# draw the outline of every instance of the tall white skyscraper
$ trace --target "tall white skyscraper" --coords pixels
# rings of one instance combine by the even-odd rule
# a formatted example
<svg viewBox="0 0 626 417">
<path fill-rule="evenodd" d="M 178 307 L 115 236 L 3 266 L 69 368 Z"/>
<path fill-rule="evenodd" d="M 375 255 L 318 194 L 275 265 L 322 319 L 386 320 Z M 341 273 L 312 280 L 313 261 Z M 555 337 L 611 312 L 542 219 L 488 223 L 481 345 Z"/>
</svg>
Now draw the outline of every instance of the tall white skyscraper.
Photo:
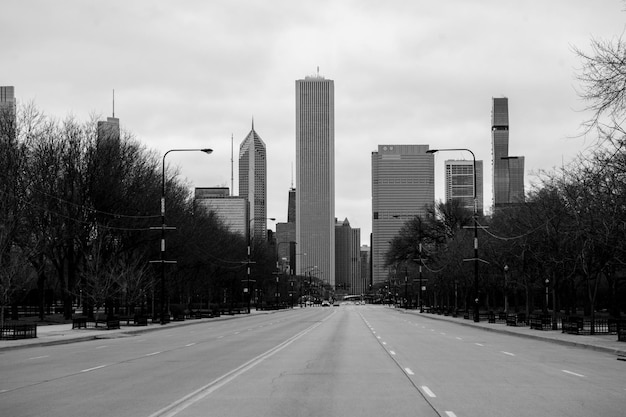
<svg viewBox="0 0 626 417">
<path fill-rule="evenodd" d="M 335 177 L 334 150 L 334 82 L 321 76 L 308 76 L 303 80 L 296 80 L 296 237 L 298 258 L 297 263 L 297 273 L 301 274 L 316 267 L 314 273 L 318 274 L 318 278 L 333 286 L 335 285 Z"/>
<path fill-rule="evenodd" d="M 387 280 L 390 270 L 385 264 L 385 256 L 389 248 L 389 243 L 397 234 L 405 223 L 416 215 L 425 216 L 428 207 L 433 207 L 435 190 L 434 179 L 434 154 L 427 154 L 428 145 L 378 145 L 378 152 L 372 152 L 372 270 L 372 284 L 382 283 Z"/>
<path fill-rule="evenodd" d="M 252 128 L 250 132 L 240 145 L 239 160 L 239 196 L 244 197 L 248 200 L 249 208 L 249 216 L 250 238 L 262 239 L 266 239 L 267 231 L 267 170 L 266 147 L 263 141 L 254 129 L 254 123 L 252 123 Z"/>
</svg>

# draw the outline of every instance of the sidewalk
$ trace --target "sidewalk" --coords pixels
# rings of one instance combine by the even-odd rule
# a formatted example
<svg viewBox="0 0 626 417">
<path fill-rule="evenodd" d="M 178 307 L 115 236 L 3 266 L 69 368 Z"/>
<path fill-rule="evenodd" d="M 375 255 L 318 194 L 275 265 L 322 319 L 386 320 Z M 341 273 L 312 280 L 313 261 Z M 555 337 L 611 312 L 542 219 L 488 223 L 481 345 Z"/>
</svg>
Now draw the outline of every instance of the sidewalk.
<svg viewBox="0 0 626 417">
<path fill-rule="evenodd" d="M 420 313 L 416 310 L 406 310 L 398 308 L 397 310 L 408 314 L 413 314 L 428 319 L 446 321 L 482 329 L 486 331 L 493 331 L 520 337 L 532 338 L 568 346 L 589 349 L 614 354 L 620 356 L 626 356 L 626 342 L 621 342 L 617 340 L 617 335 L 579 335 L 563 333 L 561 330 L 538 330 L 532 329 L 528 326 L 508 326 L 503 323 L 489 323 L 486 321 L 476 322 L 459 317 L 446 316 L 429 313 Z"/>
<path fill-rule="evenodd" d="M 72 329 L 72 323 L 48 325 L 37 325 L 37 338 L 13 340 L 0 340 L 0 352 L 10 350 L 31 347 L 39 347 L 43 346 L 65 344 L 89 340 L 118 338 L 175 327 L 181 327 L 210 322 L 228 320 L 240 317 L 248 316 L 248 314 L 239 314 L 235 315 L 224 315 L 215 318 L 197 319 L 190 319 L 182 321 L 172 321 L 164 326 L 157 323 L 150 323 L 146 326 L 121 325 L 119 329 L 108 330 L 104 329 Z M 273 310 L 262 311 L 252 310 L 250 314 L 267 314 L 277 312 Z"/>
</svg>

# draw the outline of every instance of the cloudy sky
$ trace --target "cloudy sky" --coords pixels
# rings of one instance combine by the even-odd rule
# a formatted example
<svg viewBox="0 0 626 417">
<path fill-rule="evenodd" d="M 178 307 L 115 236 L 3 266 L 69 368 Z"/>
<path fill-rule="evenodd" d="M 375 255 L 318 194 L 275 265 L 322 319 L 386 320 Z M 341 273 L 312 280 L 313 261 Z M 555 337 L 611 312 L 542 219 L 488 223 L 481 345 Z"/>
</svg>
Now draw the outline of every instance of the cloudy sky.
<svg viewBox="0 0 626 417">
<path fill-rule="evenodd" d="M 620 0 L 383 0 L 262 0 L 106 0 L 3 0 L 0 16 L 0 85 L 14 85 L 19 102 L 33 102 L 47 114 L 60 118 L 70 115 L 85 121 L 92 115 L 111 116 L 112 89 L 115 93 L 115 117 L 145 145 L 161 154 L 172 148 L 212 147 L 214 154 L 172 153 L 167 158 L 193 186 L 231 186 L 231 135 L 234 139 L 235 169 L 239 145 L 253 125 L 268 147 L 268 216 L 286 222 L 287 200 L 295 157 L 295 80 L 317 72 L 335 81 L 336 157 L 336 216 L 361 229 L 361 242 L 368 243 L 371 230 L 371 152 L 380 144 L 428 144 L 432 148 L 463 147 L 472 149 L 485 166 L 485 207 L 491 206 L 491 168 L 490 117 L 492 97 L 508 96 L 510 117 L 510 154 L 526 156 L 526 181 L 529 186 L 536 172 L 566 163 L 589 146 L 592 138 L 580 137 L 584 103 L 578 100 L 575 74 L 580 65 L 572 47 L 588 50 L 591 38 L 610 39 L 621 36 L 626 27 L 625 4 Z M 461 153 L 436 154 L 436 198 L 443 199 L 443 160 L 469 158 Z"/>
</svg>

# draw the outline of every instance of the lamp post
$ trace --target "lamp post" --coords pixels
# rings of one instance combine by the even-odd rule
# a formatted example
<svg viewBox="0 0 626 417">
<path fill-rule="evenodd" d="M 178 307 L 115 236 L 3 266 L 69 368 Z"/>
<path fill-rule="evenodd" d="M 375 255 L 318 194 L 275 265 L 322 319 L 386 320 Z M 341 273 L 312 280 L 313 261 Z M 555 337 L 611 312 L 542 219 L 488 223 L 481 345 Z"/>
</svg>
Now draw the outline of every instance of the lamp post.
<svg viewBox="0 0 626 417">
<path fill-rule="evenodd" d="M 274 221 L 277 219 L 270 217 L 267 218 L 261 217 L 257 218 L 253 218 L 249 220 L 248 228 L 247 251 L 247 273 L 246 286 L 244 290 L 247 296 L 247 313 L 250 314 L 251 306 L 251 294 L 250 290 L 251 274 L 251 265 L 255 262 L 252 262 L 251 257 L 251 246 L 253 238 L 253 235 L 251 231 L 251 223 L 256 220 L 269 220 Z"/>
<path fill-rule="evenodd" d="M 441 151 L 467 151 L 472 155 L 473 165 L 473 207 L 474 239 L 473 243 L 474 249 L 474 259 L 470 259 L 474 261 L 474 293 L 475 293 L 473 318 L 474 322 L 479 322 L 479 302 L 478 279 L 478 230 L 477 219 L 478 215 L 477 200 L 477 191 L 476 187 L 477 183 L 476 168 L 476 159 L 474 154 L 470 149 L 464 148 L 454 148 L 452 149 L 435 149 L 427 150 L 426 153 L 435 153 Z"/>
<path fill-rule="evenodd" d="M 172 227 L 167 227 L 165 219 L 166 208 L 165 201 L 166 197 L 165 196 L 165 160 L 167 155 L 172 152 L 203 152 L 207 154 L 211 154 L 213 149 L 205 148 L 203 149 L 173 149 L 169 150 L 163 155 L 162 164 L 162 176 L 161 199 L 161 241 L 160 260 L 156 262 L 161 263 L 161 286 L 160 290 L 161 294 L 161 307 L 160 322 L 162 325 L 167 323 L 170 320 L 166 320 L 165 295 L 165 263 L 176 263 L 176 261 L 167 261 L 165 258 L 166 245 L 165 244 L 165 231 L 175 229 Z"/>
<path fill-rule="evenodd" d="M 507 285 L 509 266 L 505 264 L 504 269 L 504 314 L 508 313 L 508 302 Z"/>
</svg>

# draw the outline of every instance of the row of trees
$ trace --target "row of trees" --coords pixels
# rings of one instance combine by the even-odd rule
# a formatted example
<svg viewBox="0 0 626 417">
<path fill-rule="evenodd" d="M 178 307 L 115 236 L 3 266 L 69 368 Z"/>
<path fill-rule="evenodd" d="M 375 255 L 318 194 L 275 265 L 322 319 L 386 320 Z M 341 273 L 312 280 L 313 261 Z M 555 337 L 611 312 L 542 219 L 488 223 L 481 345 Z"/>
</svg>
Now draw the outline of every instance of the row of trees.
<svg viewBox="0 0 626 417">
<path fill-rule="evenodd" d="M 614 317 L 626 310 L 626 137 L 622 124 L 626 114 L 626 48 L 621 38 L 610 41 L 593 40 L 590 53 L 577 52 L 583 64 L 578 77 L 582 86 L 580 95 L 588 104 L 593 116 L 584 122 L 585 136 L 596 135 L 597 140 L 588 153 L 580 155 L 570 164 L 554 171 L 539 173 L 537 184 L 522 203 L 495 210 L 491 218 L 479 218 L 480 265 L 478 302 L 485 308 L 504 307 L 507 300 L 519 301 L 527 313 L 538 307 L 574 312 L 578 308 L 584 308 L 586 314 L 592 315 L 598 310 L 608 310 Z M 458 294 L 463 308 L 471 307 L 474 299 L 472 263 L 462 261 L 473 257 L 472 231 L 463 228 L 473 226 L 473 214 L 454 202 L 439 204 L 424 217 L 417 217 L 407 222 L 393 241 L 386 260 L 389 266 L 407 265 L 412 277 L 416 277 L 420 242 L 423 246 L 422 261 L 435 304 L 451 306 L 456 305 L 457 299 L 451 300 L 452 294 Z"/>
<path fill-rule="evenodd" d="M 149 228 L 160 225 L 161 157 L 141 145 L 130 133 L 99 129 L 96 120 L 81 123 L 70 117 L 61 121 L 46 116 L 33 105 L 16 108 L 3 108 L 0 117 L 0 303 L 3 323 L 5 306 L 23 304 L 26 299 L 36 299 L 42 319 L 45 304 L 62 299 L 64 317 L 69 318 L 76 303 L 82 302 L 87 313 L 105 307 L 110 311 L 122 306 L 147 308 L 159 302 L 159 264 L 150 264 L 150 260 L 159 259 L 159 233 Z M 216 302 L 223 298 L 224 288 L 239 294 L 245 272 L 246 242 L 244 237 L 230 232 L 212 213 L 196 207 L 188 185 L 177 179 L 176 170 L 167 169 L 166 177 L 167 222 L 178 229 L 168 233 L 168 259 L 177 259 L 177 266 L 169 266 L 166 282 L 170 301 L 181 304 Z M 273 264 L 269 246 L 264 242 L 254 242 L 255 274 L 271 277 Z"/>
</svg>

